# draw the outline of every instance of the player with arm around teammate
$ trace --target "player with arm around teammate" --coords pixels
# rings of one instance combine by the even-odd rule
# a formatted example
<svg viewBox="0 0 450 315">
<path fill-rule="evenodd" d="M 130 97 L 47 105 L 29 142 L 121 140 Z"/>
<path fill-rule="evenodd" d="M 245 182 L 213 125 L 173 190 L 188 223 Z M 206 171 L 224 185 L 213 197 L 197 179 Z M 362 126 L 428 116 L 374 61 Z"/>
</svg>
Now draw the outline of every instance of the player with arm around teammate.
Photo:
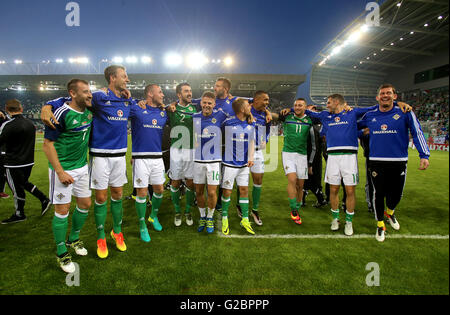
<svg viewBox="0 0 450 315">
<path fill-rule="evenodd" d="M 249 212 L 249 194 L 248 189 L 250 168 L 253 166 L 255 146 L 255 127 L 254 123 L 249 123 L 248 118 L 251 114 L 251 107 L 247 100 L 243 99 L 237 99 L 232 104 L 233 109 L 235 116 L 231 117 L 224 121 L 222 130 L 225 136 L 225 148 L 223 160 L 223 171 L 222 188 L 223 190 L 221 199 L 222 203 L 222 232 L 225 236 L 229 234 L 228 210 L 230 203 L 230 198 L 235 180 L 239 190 L 238 201 L 242 210 L 242 215 L 241 226 L 249 233 L 255 235 L 248 218 Z"/>
<path fill-rule="evenodd" d="M 374 190 L 372 204 L 374 208 L 377 222 L 376 240 L 382 243 L 385 239 L 385 230 L 384 217 L 386 216 L 393 230 L 400 230 L 400 225 L 394 213 L 397 206 L 401 200 L 406 179 L 407 171 L 409 136 L 411 134 L 420 158 L 420 170 L 426 170 L 429 165 L 430 152 L 419 122 L 413 112 L 403 113 L 396 105 L 397 94 L 394 86 L 390 84 L 383 84 L 378 91 L 377 100 L 379 104 L 375 109 L 365 114 L 359 124 L 360 128 L 369 128 L 369 165 L 368 169 L 372 186 Z"/>
</svg>

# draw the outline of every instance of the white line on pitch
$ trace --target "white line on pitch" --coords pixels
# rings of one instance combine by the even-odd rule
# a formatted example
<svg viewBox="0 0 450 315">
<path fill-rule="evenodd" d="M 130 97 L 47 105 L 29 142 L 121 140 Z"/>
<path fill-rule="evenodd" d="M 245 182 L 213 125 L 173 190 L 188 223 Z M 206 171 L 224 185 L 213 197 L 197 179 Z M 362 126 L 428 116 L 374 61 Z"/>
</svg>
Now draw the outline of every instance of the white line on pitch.
<svg viewBox="0 0 450 315">
<path fill-rule="evenodd" d="M 287 235 L 279 234 L 255 235 L 230 235 L 226 236 L 220 233 L 216 233 L 223 238 L 246 239 L 250 239 L 254 238 L 261 239 L 371 239 L 376 236 L 369 234 L 358 234 L 351 236 L 341 235 L 319 234 L 285 234 Z M 444 240 L 448 240 L 450 235 L 422 235 L 400 234 L 392 234 L 390 235 L 386 235 L 386 238 L 399 239 L 421 239 Z"/>
</svg>

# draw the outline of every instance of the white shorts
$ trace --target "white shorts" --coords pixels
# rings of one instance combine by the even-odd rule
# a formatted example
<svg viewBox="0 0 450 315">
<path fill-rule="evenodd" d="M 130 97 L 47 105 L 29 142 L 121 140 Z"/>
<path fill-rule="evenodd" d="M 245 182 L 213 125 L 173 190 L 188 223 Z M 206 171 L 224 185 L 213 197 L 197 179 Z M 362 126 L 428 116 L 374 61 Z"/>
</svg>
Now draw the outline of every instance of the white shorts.
<svg viewBox="0 0 450 315">
<path fill-rule="evenodd" d="M 221 162 L 206 163 L 202 163 L 194 162 L 194 184 L 205 184 L 214 186 L 218 186 L 220 184 L 221 176 Z"/>
<path fill-rule="evenodd" d="M 194 154 L 194 150 L 186 149 L 170 148 L 170 162 L 169 177 L 173 180 L 193 179 L 194 175 L 194 159 L 193 161 Z"/>
<path fill-rule="evenodd" d="M 308 163 L 307 156 L 297 153 L 286 152 L 282 152 L 282 158 L 284 170 L 286 175 L 292 173 L 296 173 L 298 179 L 308 179 Z"/>
<path fill-rule="evenodd" d="M 225 166 L 223 168 L 222 184 L 222 188 L 229 190 L 232 190 L 234 186 L 234 182 L 236 181 L 237 186 L 248 187 L 249 183 L 249 179 L 250 171 L 248 167 L 238 168 L 236 168 Z"/>
<path fill-rule="evenodd" d="M 265 167 L 265 163 L 263 151 L 261 150 L 257 150 L 254 154 L 254 164 L 250 169 L 251 172 L 257 174 L 264 174 Z"/>
<path fill-rule="evenodd" d="M 147 188 L 149 184 L 152 185 L 162 185 L 166 182 L 164 163 L 162 158 L 157 159 L 134 159 L 133 166 L 133 188 Z"/>
<path fill-rule="evenodd" d="M 108 189 L 109 186 L 116 188 L 122 187 L 127 183 L 126 166 L 126 156 L 116 157 L 98 157 L 94 156 L 91 158 L 90 173 L 90 185 L 91 189 L 99 190 L 103 190 Z"/>
<path fill-rule="evenodd" d="M 353 154 L 331 155 L 329 153 L 327 161 L 325 177 L 325 182 L 333 185 L 340 186 L 343 178 L 344 186 L 356 186 L 359 182 L 359 175 L 357 154 Z"/>
<path fill-rule="evenodd" d="M 49 190 L 49 194 L 52 204 L 60 205 L 65 204 L 70 204 L 72 200 L 72 196 L 79 198 L 91 198 L 91 191 L 89 188 L 89 171 L 87 165 L 79 169 L 64 171 L 68 174 L 74 179 L 74 183 L 69 185 L 65 185 L 61 183 L 55 171 L 49 168 L 49 181 L 50 185 Z"/>
</svg>

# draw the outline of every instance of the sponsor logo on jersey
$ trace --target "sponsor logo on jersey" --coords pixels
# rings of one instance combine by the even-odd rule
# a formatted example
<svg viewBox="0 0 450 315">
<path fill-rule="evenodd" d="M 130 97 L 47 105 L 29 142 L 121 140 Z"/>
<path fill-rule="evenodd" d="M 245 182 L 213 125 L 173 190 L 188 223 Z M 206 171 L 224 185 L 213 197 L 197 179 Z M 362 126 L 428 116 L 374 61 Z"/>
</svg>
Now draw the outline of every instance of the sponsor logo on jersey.
<svg viewBox="0 0 450 315">
<path fill-rule="evenodd" d="M 388 128 L 389 127 L 385 124 L 384 124 L 382 125 L 381 126 L 381 130 L 386 131 Z"/>
<path fill-rule="evenodd" d="M 117 114 L 119 117 L 123 117 L 123 113 L 124 114 L 122 110 L 118 110 L 117 113 Z"/>
<path fill-rule="evenodd" d="M 240 136 L 241 139 L 244 139 L 245 135 L 244 133 L 241 133 Z"/>
<path fill-rule="evenodd" d="M 157 120 L 155 119 L 153 119 L 152 122 L 153 125 L 157 125 Z"/>
<path fill-rule="evenodd" d="M 206 127 L 203 131 L 203 132 L 205 135 L 210 133 L 209 132 L 209 131 Z"/>
<path fill-rule="evenodd" d="M 340 117 L 335 117 L 335 122 L 338 123 L 341 121 Z"/>
</svg>

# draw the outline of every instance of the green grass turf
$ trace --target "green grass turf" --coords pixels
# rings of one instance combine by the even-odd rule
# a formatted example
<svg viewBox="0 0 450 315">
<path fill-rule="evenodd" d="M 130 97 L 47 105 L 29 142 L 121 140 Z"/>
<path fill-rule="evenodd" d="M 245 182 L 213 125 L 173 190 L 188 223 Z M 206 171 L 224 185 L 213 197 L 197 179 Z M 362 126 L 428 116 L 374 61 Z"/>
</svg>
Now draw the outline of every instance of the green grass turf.
<svg viewBox="0 0 450 315">
<path fill-rule="evenodd" d="M 196 226 L 176 228 L 173 223 L 173 207 L 166 191 L 159 218 L 165 230 L 159 233 L 149 228 L 152 241 L 147 245 L 139 240 L 137 219 L 133 201 L 124 201 L 123 229 L 128 250 L 121 254 L 108 236 L 109 258 L 101 261 L 96 255 L 96 232 L 92 207 L 81 236 L 89 252 L 87 257 L 73 257 L 80 266 L 80 287 L 66 286 L 66 274 L 56 265 L 55 248 L 51 227 L 52 210 L 40 218 L 40 204 L 33 196 L 27 195 L 26 213 L 29 220 L 13 225 L 0 225 L 0 294 L 203 294 L 207 295 L 244 294 L 318 294 L 449 294 L 449 241 L 425 239 L 388 239 L 382 244 L 374 239 L 236 239 L 196 233 Z M 418 170 L 419 162 L 417 151 L 411 151 L 404 197 L 397 210 L 401 231 L 395 232 L 388 226 L 388 235 L 449 235 L 449 152 L 432 152 L 429 169 L 424 172 Z M 313 194 L 308 195 L 307 205 L 301 212 L 304 224 L 297 226 L 290 219 L 286 188 L 287 182 L 279 159 L 278 171 L 265 174 L 260 209 L 264 225 L 260 227 L 253 225 L 257 234 L 324 234 L 335 235 L 329 229 L 331 215 L 328 206 L 318 210 L 310 206 L 315 202 Z M 355 234 L 375 234 L 375 221 L 373 215 L 368 213 L 364 198 L 365 171 L 363 158 L 360 153 L 360 184 L 357 188 L 357 204 L 354 225 Z M 48 177 L 47 162 L 39 142 L 31 181 L 48 194 Z M 380 265 L 380 286 L 367 287 L 365 280 L 368 273 L 366 266 L 371 261 Z M 247 235 L 240 227 L 235 207 L 230 206 L 230 227 L 232 235 Z M 13 199 L 0 200 L 0 220 L 9 217 L 13 210 Z M 112 219 L 109 213 L 106 224 L 108 233 L 112 226 Z M 131 194 L 132 189 L 129 183 L 124 190 L 125 195 Z M 198 221 L 198 211 L 194 210 L 194 219 Z M 131 180 L 131 169 L 128 174 Z"/>
</svg>

